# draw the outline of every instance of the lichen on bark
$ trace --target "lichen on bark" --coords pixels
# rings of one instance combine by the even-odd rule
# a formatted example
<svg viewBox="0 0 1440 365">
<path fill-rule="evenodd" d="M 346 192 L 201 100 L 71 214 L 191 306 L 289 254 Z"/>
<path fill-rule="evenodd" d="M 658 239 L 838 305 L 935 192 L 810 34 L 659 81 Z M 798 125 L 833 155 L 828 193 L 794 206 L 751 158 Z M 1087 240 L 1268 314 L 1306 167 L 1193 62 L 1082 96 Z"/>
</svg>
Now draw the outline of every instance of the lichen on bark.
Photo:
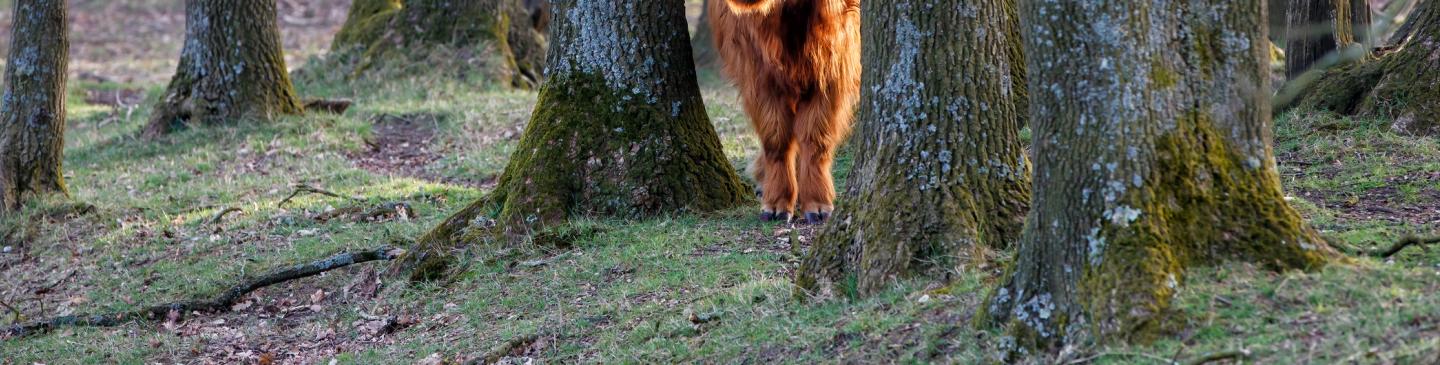
<svg viewBox="0 0 1440 365">
<path fill-rule="evenodd" d="M 28 196 L 49 194 L 68 195 L 62 168 L 66 116 L 65 103 L 69 42 L 68 37 L 67 0 L 16 0 L 14 4 L 10 48 L 6 65 L 3 97 L 0 101 L 0 217 L 18 209 Z"/>
<path fill-rule="evenodd" d="M 1022 17 L 1043 18 L 1050 14 L 1071 14 L 1058 21 L 1025 23 L 1026 50 L 1030 61 L 1031 119 L 1034 125 L 1035 195 L 1013 268 L 986 303 L 987 323 L 1008 329 L 1003 341 L 1016 351 L 1075 343 L 1150 339 L 1167 326 L 1170 303 L 1188 268 L 1230 261 L 1255 263 L 1273 269 L 1315 269 L 1333 260 L 1335 254 L 1284 200 L 1271 146 L 1267 51 L 1263 0 L 1122 2 L 1095 0 L 1065 0 L 1022 3 Z"/>
<path fill-rule="evenodd" d="M 925 3 L 905 1 L 862 3 L 865 72 L 862 82 L 859 125 L 855 137 L 857 167 L 852 172 L 849 186 L 832 222 L 825 227 L 797 272 L 796 284 L 806 294 L 867 295 L 881 290 L 900 277 L 929 274 L 935 276 L 990 259 L 992 250 L 1003 249 L 1017 241 L 1029 199 L 1030 169 L 1019 134 L 1025 120 L 1025 85 L 1012 70 L 1023 70 L 1023 62 L 1013 0 L 958 0 Z"/>
<path fill-rule="evenodd" d="M 525 88 L 533 87 L 543 81 L 543 71 L 547 41 L 543 31 L 534 27 L 530 14 L 520 0 L 483 0 L 461 1 L 437 0 L 360 0 L 353 4 L 345 24 L 338 33 L 331 47 L 338 57 L 352 63 L 356 77 L 374 69 L 417 62 L 430 53 L 445 50 L 482 59 L 477 63 L 488 78 Z"/>
<path fill-rule="evenodd" d="M 1435 56 L 1440 50 L 1440 1 L 1424 1 L 1419 4 L 1407 21 L 1391 52 L 1372 59 L 1367 59 L 1334 68 L 1325 72 L 1314 85 L 1310 85 L 1302 91 L 1296 105 L 1303 107 L 1342 114 L 1394 119 L 1393 129 L 1402 133 L 1429 136 L 1440 135 L 1440 87 L 1440 57 Z"/>
<path fill-rule="evenodd" d="M 165 134 L 191 123 L 209 124 L 240 119 L 266 119 L 303 112 L 303 108 L 294 90 L 284 58 L 275 1 L 194 0 L 186 2 L 186 36 L 177 70 L 165 92 L 155 107 L 144 133 L 152 137 Z"/>
<path fill-rule="evenodd" d="M 556 17 L 552 26 L 555 48 L 549 58 L 549 75 L 525 132 L 494 192 L 454 215 L 419 240 L 417 252 L 401 271 L 410 271 L 413 279 L 433 278 L 448 265 L 449 251 L 455 247 L 487 240 L 513 245 L 533 242 L 538 233 L 563 228 L 568 219 L 579 216 L 647 217 L 663 214 L 713 211 L 736 207 L 749 202 L 748 193 L 724 155 L 699 93 L 680 0 L 619 3 L 602 0 L 564 0 L 555 2 Z"/>
</svg>

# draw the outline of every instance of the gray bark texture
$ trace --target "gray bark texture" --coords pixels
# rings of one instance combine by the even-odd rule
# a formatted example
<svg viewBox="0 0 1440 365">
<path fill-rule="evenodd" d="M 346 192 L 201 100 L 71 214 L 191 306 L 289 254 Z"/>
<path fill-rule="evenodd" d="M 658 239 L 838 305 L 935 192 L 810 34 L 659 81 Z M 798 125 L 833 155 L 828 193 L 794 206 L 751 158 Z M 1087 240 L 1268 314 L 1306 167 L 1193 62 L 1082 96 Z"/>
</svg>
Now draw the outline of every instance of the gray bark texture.
<svg viewBox="0 0 1440 365">
<path fill-rule="evenodd" d="M 430 278 L 450 247 L 498 235 L 511 243 L 542 241 L 536 238 L 574 216 L 646 217 L 661 214 L 713 211 L 737 207 L 752 202 L 732 165 L 726 160 L 717 134 L 710 123 L 699 93 L 682 0 L 649 0 L 618 2 L 610 0 L 554 0 L 554 18 L 551 24 L 552 49 L 547 63 L 549 76 L 542 89 L 533 116 L 494 192 L 448 219 L 422 238 L 411 263 L 419 268 L 411 278 Z M 494 231 L 475 228 L 480 221 L 498 222 Z"/>
<path fill-rule="evenodd" d="M 1168 324 L 1165 315 L 1187 268 L 1227 261 L 1254 262 L 1273 269 L 1311 269 L 1325 264 L 1334 253 L 1284 200 L 1272 152 L 1264 0 L 1160 0 L 1152 1 L 1054 0 L 1021 2 L 1022 24 L 1030 72 L 1030 119 L 1034 125 L 1035 193 L 1015 262 L 1005 283 L 992 294 L 986 309 L 992 321 L 1010 330 L 1007 339 L 1018 350 L 1084 341 L 1121 339 L 1148 340 Z"/>
<path fill-rule="evenodd" d="M 67 0 L 18 0 L 14 2 L 10 50 L 6 67 L 3 98 L 0 102 L 0 216 L 19 208 L 27 195 L 52 194 L 68 195 L 62 171 L 63 139 L 66 119 L 65 98 L 69 44 L 68 37 Z"/>
<path fill-rule="evenodd" d="M 269 119 L 283 115 L 303 113 L 303 108 L 295 92 L 285 63 L 274 0 L 188 0 L 186 4 L 186 37 L 177 71 L 155 109 L 144 133 L 151 137 L 165 134 L 191 123 L 216 123 L 241 119 Z"/>
<path fill-rule="evenodd" d="M 901 0 L 890 2 L 861 2 L 864 72 L 858 126 L 853 137 L 857 162 L 834 220 L 824 229 L 798 272 L 797 284 L 810 292 L 830 290 L 851 296 L 871 294 L 900 278 L 917 274 L 936 276 L 991 257 L 987 252 L 1008 247 L 1018 240 L 1029 201 L 1030 168 L 1019 134 L 1027 114 L 1024 81 L 1011 72 L 1025 63 L 1015 51 L 1020 43 L 1013 0 L 959 0 L 925 1 Z"/>
</svg>

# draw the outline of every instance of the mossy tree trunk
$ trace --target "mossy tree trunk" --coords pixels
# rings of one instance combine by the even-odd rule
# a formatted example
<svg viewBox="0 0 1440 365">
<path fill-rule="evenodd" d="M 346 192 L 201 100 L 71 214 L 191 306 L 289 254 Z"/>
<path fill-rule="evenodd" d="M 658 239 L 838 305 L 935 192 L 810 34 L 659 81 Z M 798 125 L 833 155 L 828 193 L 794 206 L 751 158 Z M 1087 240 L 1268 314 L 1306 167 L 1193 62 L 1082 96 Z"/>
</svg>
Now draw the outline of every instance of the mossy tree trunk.
<svg viewBox="0 0 1440 365">
<path fill-rule="evenodd" d="M 1359 115 L 1394 119 L 1393 130 L 1418 135 L 1440 136 L 1440 69 L 1440 39 L 1440 1 L 1423 1 L 1407 19 L 1405 36 L 1396 37 L 1402 42 L 1395 51 L 1375 59 L 1364 60 L 1327 71 L 1314 85 L 1303 93 L 1298 102 L 1301 106 L 1348 115 Z"/>
<path fill-rule="evenodd" d="M 476 241 L 476 237 L 498 237 L 510 244 L 521 243 L 576 216 L 646 217 L 661 214 L 711 211 L 732 208 L 751 202 L 749 194 L 723 153 L 718 136 L 709 121 L 699 93 L 682 0 L 646 0 L 627 2 L 600 0 L 556 0 L 551 30 L 555 45 L 549 60 L 549 78 L 541 91 L 534 114 L 494 192 L 451 217 L 421 239 L 408 264 L 421 266 L 411 277 L 430 278 L 445 259 L 446 248 Z M 487 221 L 498 225 L 484 230 Z"/>
<path fill-rule="evenodd" d="M 0 216 L 19 208 L 26 195 L 51 194 L 68 195 L 62 171 L 63 139 L 65 124 L 65 87 L 68 69 L 68 37 L 67 0 L 17 0 L 14 4 L 10 48 L 5 74 L 4 96 L 0 103 Z"/>
<path fill-rule="evenodd" d="M 1284 200 L 1272 150 L 1263 0 L 1212 0 L 1173 2 L 1118 2 L 1103 0 L 1021 2 L 1023 19 L 1052 19 L 1050 14 L 1068 14 L 1058 20 L 1026 22 L 1024 38 L 1030 67 L 1030 119 L 1034 124 L 1035 195 L 1014 265 L 1004 284 L 991 296 L 986 309 L 994 323 L 1006 327 L 1020 349 L 1094 340 L 1146 339 L 1166 324 L 1165 314 L 1187 268 L 1227 261 L 1253 262 L 1274 269 L 1307 269 L 1322 266 L 1335 254 Z M 1146 24 L 1146 32 L 1133 32 L 1133 24 Z"/>
<path fill-rule="evenodd" d="M 1368 44 L 1366 32 L 1370 29 L 1372 14 L 1367 0 L 1290 0 L 1286 9 L 1287 29 L 1286 64 L 1287 80 L 1294 80 L 1307 71 L 1318 61 L 1330 53 L 1343 47 L 1362 46 Z"/>
<path fill-rule="evenodd" d="M 708 4 L 701 4 L 702 13 L 698 19 L 691 43 L 694 51 L 694 58 L 698 67 L 713 67 L 717 65 L 719 60 L 719 55 L 715 47 L 708 14 L 709 10 Z M 703 3 L 713 0 L 702 0 Z"/>
<path fill-rule="evenodd" d="M 1024 86 L 1010 73 L 1017 61 L 1011 51 L 1019 48 L 1020 38 L 1015 23 L 1015 0 L 951 0 L 926 2 L 899 0 L 892 2 L 869 1 L 861 3 L 865 72 L 855 157 L 857 164 L 834 221 L 825 227 L 796 275 L 799 287 L 815 293 L 831 290 L 848 296 L 870 294 L 892 283 L 893 279 L 927 271 L 943 273 L 967 263 L 988 258 L 987 249 L 1006 247 L 1018 240 L 1029 199 L 1030 169 L 1019 134 L 1026 115 Z"/>
<path fill-rule="evenodd" d="M 245 1 L 237 0 L 188 0 L 186 4 L 186 35 L 178 68 L 166 91 L 154 109 L 146 134 L 152 136 L 162 135 L 191 123 L 212 123 L 245 118 L 268 119 L 282 115 L 303 113 L 303 108 L 294 89 L 285 63 L 277 17 L 276 1 L 272 0 Z"/>
<path fill-rule="evenodd" d="M 508 82 L 516 87 L 529 87 L 541 83 L 547 45 L 544 32 L 534 26 L 529 8 L 520 0 L 357 0 L 353 4 L 346 22 L 332 43 L 332 51 L 355 52 L 357 73 L 389 64 L 406 64 L 418 61 L 438 49 L 447 47 L 457 51 L 491 58 L 480 64 L 491 77 Z"/>
<path fill-rule="evenodd" d="M 401 0 L 353 0 L 345 22 L 332 40 L 331 52 L 341 52 L 356 48 L 362 48 L 371 44 L 379 38 L 379 31 L 389 21 L 391 13 L 402 8 L 403 4 Z"/>
</svg>

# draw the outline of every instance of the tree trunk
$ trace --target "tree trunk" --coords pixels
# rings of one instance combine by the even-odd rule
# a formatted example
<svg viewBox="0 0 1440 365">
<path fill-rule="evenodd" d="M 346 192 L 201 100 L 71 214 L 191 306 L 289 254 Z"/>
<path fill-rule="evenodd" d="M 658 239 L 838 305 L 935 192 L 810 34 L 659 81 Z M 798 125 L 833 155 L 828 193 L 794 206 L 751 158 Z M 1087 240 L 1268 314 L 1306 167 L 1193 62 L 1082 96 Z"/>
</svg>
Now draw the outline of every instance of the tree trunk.
<svg viewBox="0 0 1440 365">
<path fill-rule="evenodd" d="M 1368 44 L 1367 35 L 1371 22 L 1371 11 L 1367 0 L 1291 0 L 1287 10 L 1288 27 L 1287 32 L 1286 60 L 1287 80 L 1294 80 L 1307 71 L 1323 57 L 1339 48 Z"/>
<path fill-rule="evenodd" d="M 0 215 L 18 209 L 27 194 L 53 194 L 68 195 L 62 171 L 65 119 L 65 87 L 68 69 L 68 35 L 67 2 L 63 0 L 16 0 L 14 7 L 9 57 L 5 71 L 4 97 L 0 104 L 0 149 L 0 206 Z"/>
<path fill-rule="evenodd" d="M 1254 262 L 1273 269 L 1308 269 L 1322 266 L 1335 254 L 1284 200 L 1272 152 L 1263 0 L 1212 0 L 1173 2 L 1116 2 L 1104 0 L 1066 0 L 1049 2 L 1022 2 L 1022 19 L 1051 19 L 1051 14 L 1068 14 L 1058 20 L 1027 22 L 1024 33 L 1031 74 L 1030 120 L 1034 123 L 1035 195 L 1012 271 L 986 306 L 992 320 L 1007 327 L 1020 347 L 1047 347 L 1092 337 L 1100 342 L 1115 339 L 1147 339 L 1166 323 L 1165 313 L 1187 268 L 1229 261 Z M 1145 33 L 1132 31 L 1133 24 L 1147 24 Z"/>
<path fill-rule="evenodd" d="M 284 59 L 275 1 L 189 0 L 186 5 L 186 37 L 178 68 L 166 91 L 155 108 L 145 133 L 150 136 L 166 134 L 189 123 L 212 123 L 243 118 L 267 119 L 282 115 L 303 113 L 303 109 L 293 87 Z"/>
<path fill-rule="evenodd" d="M 872 294 L 897 278 L 928 270 L 944 273 L 969 262 L 987 259 L 986 249 L 1006 247 L 1018 240 L 1029 198 L 1030 169 L 1019 134 L 1025 118 L 1024 84 L 1016 84 L 1012 65 L 1025 62 L 1011 53 L 1020 46 L 1014 0 L 949 0 L 938 3 L 900 0 L 891 3 L 871 1 L 861 3 L 865 72 L 855 158 L 858 162 L 835 220 L 824 229 L 797 274 L 797 285 L 812 292 L 833 290 L 850 296 Z M 959 11 L 935 11 L 933 7 Z"/>
<path fill-rule="evenodd" d="M 703 68 L 707 68 L 717 66 L 719 60 L 719 56 L 715 47 L 708 14 L 709 10 L 708 2 L 713 0 L 703 0 L 701 8 L 702 12 L 697 22 L 695 31 L 691 39 L 692 48 L 694 51 L 694 57 L 696 65 Z"/>
<path fill-rule="evenodd" d="M 1402 133 L 1431 136 L 1440 135 L 1440 87 L 1440 58 L 1433 56 L 1440 52 L 1440 1 L 1422 1 L 1404 24 L 1408 36 L 1396 37 L 1404 42 L 1393 52 L 1372 60 L 1365 60 L 1333 69 L 1325 73 L 1316 84 L 1302 95 L 1298 102 L 1299 106 L 1349 115 L 1359 115 L 1394 119 L 1393 129 Z"/>
<path fill-rule="evenodd" d="M 494 193 L 456 214 L 422 238 L 410 264 L 422 265 L 412 278 L 431 277 L 447 248 L 462 242 L 474 242 L 471 231 L 517 243 L 577 215 L 636 217 L 727 209 L 751 202 L 743 184 L 726 158 L 700 98 L 685 19 L 682 0 L 649 0 L 629 2 L 590 0 L 558 0 L 552 3 L 556 14 L 551 27 L 556 46 L 549 58 L 549 78 L 541 91 L 535 112 Z M 498 222 L 495 230 L 474 230 L 480 222 Z"/>
<path fill-rule="evenodd" d="M 391 13 L 400 9 L 404 6 L 401 0 L 354 0 L 348 12 L 346 21 L 333 38 L 331 46 L 331 52 L 341 52 L 358 47 L 362 48 L 369 45 L 381 37 L 380 33 L 391 18 Z"/>
<path fill-rule="evenodd" d="M 546 46 L 544 31 L 535 27 L 529 8 L 519 0 L 475 0 L 463 1 L 441 0 L 359 0 L 353 3 L 346 22 L 332 43 L 332 50 L 340 52 L 354 51 L 358 56 L 356 71 L 360 73 L 387 64 L 402 65 L 419 61 L 441 47 L 451 47 L 463 52 L 494 58 L 481 61 L 482 72 L 497 80 L 504 80 L 517 87 L 531 87 L 541 82 Z"/>
</svg>

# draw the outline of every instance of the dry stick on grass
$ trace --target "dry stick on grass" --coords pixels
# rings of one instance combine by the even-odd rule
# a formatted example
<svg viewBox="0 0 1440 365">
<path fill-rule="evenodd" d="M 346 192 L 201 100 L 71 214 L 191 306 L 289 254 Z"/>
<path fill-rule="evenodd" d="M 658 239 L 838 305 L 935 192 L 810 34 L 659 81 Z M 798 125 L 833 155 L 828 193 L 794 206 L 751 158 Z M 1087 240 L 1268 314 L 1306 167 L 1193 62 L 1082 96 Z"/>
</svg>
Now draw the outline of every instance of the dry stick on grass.
<svg viewBox="0 0 1440 365">
<path fill-rule="evenodd" d="M 12 313 L 12 324 L 18 324 L 22 319 L 22 314 L 15 308 L 11 306 L 6 302 L 0 299 L 0 307 L 3 307 Z"/>
<path fill-rule="evenodd" d="M 228 214 L 233 213 L 241 212 L 242 210 L 238 208 L 232 207 L 228 207 L 221 210 L 214 215 L 206 223 L 206 225 L 214 225 L 220 223 Z"/>
<path fill-rule="evenodd" d="M 396 259 L 405 253 L 404 249 L 399 249 L 388 246 L 383 246 L 374 249 L 352 253 L 341 253 L 322 260 L 272 271 L 255 279 L 243 282 L 232 287 L 214 299 L 174 302 L 146 307 L 135 311 L 92 315 L 74 315 L 57 317 L 42 321 L 7 327 L 0 334 L 0 338 L 7 339 L 19 338 L 42 333 L 64 326 L 89 327 L 112 327 L 138 320 L 152 320 L 167 319 L 172 312 L 181 317 L 190 312 L 217 313 L 229 311 L 235 303 L 251 292 L 275 284 L 316 275 L 329 271 L 353 265 L 373 261 L 388 261 Z"/>
<path fill-rule="evenodd" d="M 336 193 L 314 187 L 310 185 L 301 183 L 303 184 L 294 184 L 295 190 L 288 196 L 277 204 L 278 207 L 282 207 L 296 197 L 302 194 L 318 194 L 337 198 L 353 200 L 359 200 L 353 198 L 340 195 Z"/>
<path fill-rule="evenodd" d="M 1339 247 L 1346 251 L 1351 255 L 1366 256 L 1384 259 L 1390 258 L 1407 248 L 1414 246 L 1424 249 L 1428 245 L 1440 244 L 1440 236 L 1425 237 L 1411 236 L 1406 236 L 1401 239 L 1387 248 L 1373 250 L 1357 247 L 1353 247 L 1340 241 L 1331 239 L 1329 240 L 1332 247 Z"/>
<path fill-rule="evenodd" d="M 525 348 L 530 346 L 540 339 L 541 334 L 532 334 L 514 338 L 493 348 L 484 356 L 472 360 L 466 365 L 473 365 L 494 364 L 509 356 L 523 354 Z"/>
<path fill-rule="evenodd" d="M 1086 364 L 1091 363 L 1101 358 L 1110 357 L 1135 357 L 1148 359 L 1162 364 L 1173 365 L 1203 365 L 1215 362 L 1227 360 L 1242 360 L 1250 358 L 1252 354 L 1249 350 L 1242 349 L 1210 353 L 1199 356 L 1187 361 L 1183 362 L 1145 353 L 1131 352 L 1103 352 L 1084 358 L 1071 361 L 1067 363 L 1072 365 L 1079 364 Z"/>
</svg>

